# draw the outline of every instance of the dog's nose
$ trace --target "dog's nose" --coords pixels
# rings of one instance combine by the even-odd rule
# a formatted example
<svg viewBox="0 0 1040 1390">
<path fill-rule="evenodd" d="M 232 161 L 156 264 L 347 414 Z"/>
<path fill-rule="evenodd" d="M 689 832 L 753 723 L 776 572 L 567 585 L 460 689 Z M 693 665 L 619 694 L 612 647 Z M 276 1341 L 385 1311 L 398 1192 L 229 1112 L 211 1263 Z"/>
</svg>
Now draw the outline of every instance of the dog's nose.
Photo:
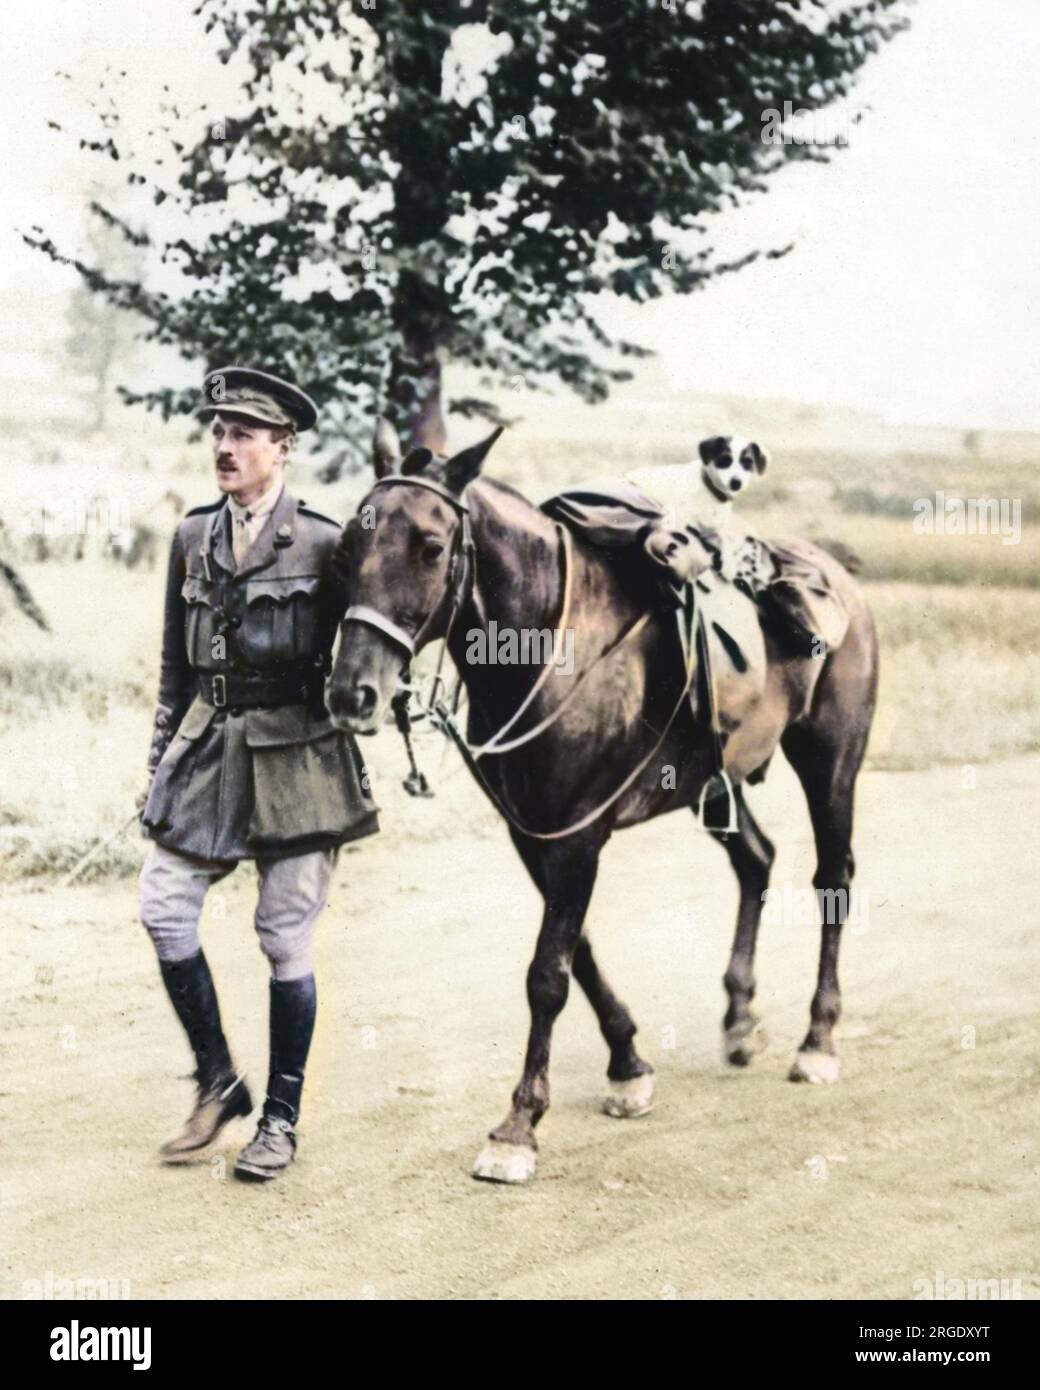
<svg viewBox="0 0 1040 1390">
<path fill-rule="evenodd" d="M 730 480 L 730 489 L 735 492 L 740 490 L 742 486 L 742 480 L 738 477 L 737 477 Z"/>
</svg>

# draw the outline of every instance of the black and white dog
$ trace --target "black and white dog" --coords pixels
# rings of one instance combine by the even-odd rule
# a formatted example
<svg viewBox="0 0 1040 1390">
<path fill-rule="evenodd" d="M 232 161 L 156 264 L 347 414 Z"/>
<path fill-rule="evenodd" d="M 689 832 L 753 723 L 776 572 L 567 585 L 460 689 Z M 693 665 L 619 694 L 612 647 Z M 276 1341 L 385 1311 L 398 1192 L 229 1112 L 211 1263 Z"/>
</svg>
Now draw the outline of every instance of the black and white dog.
<svg viewBox="0 0 1040 1390">
<path fill-rule="evenodd" d="M 734 513 L 734 502 L 767 467 L 768 457 L 758 444 L 739 436 L 715 436 L 699 443 L 700 466 L 694 460 L 685 465 L 669 465 L 638 469 L 626 475 L 627 479 L 662 506 L 666 513 L 665 524 L 674 530 L 698 523 L 717 532 L 723 544 L 722 572 L 731 578 L 732 558 L 750 534 L 746 523 Z"/>
<path fill-rule="evenodd" d="M 732 516 L 730 505 L 755 477 L 763 474 L 768 464 L 768 457 L 758 444 L 738 436 L 718 436 L 700 441 L 699 450 L 701 462 L 700 479 L 711 500 L 705 499 L 705 507 L 714 506 L 715 514 L 726 507 L 726 514 L 718 518 L 727 524 Z"/>
</svg>

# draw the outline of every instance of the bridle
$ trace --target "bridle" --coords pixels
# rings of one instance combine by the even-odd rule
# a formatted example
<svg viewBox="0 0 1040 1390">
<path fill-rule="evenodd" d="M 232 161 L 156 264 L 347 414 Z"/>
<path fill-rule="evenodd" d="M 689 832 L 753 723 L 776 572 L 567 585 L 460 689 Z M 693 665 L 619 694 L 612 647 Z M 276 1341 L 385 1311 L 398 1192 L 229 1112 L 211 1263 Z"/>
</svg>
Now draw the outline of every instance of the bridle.
<svg viewBox="0 0 1040 1390">
<path fill-rule="evenodd" d="M 393 475 L 377 481 L 358 507 L 359 515 L 376 489 L 392 486 L 407 486 L 427 489 L 449 503 L 459 516 L 461 523 L 455 534 L 459 538 L 452 555 L 444 593 L 413 637 L 393 620 L 367 604 L 348 607 L 340 628 L 353 621 L 375 628 L 404 650 L 409 662 L 447 604 L 450 608 L 436 667 L 425 705 L 421 706 L 422 714 L 455 739 L 465 741 L 455 724 L 453 713 L 442 701 L 444 659 L 456 619 L 467 598 L 472 599 L 482 626 L 486 627 L 486 616 L 477 585 L 475 553 L 468 501 L 432 480 L 416 476 Z M 534 685 L 505 724 L 479 749 L 466 748 L 473 758 L 510 751 L 540 734 L 555 721 L 575 692 L 574 688 L 552 714 L 533 729 L 506 744 L 499 743 L 531 705 L 551 673 L 558 654 L 558 644 L 569 623 L 572 593 L 573 556 L 570 533 L 557 522 L 555 527 L 560 538 L 563 585 L 561 611 L 555 627 L 552 658 L 543 667 Z M 407 689 L 414 692 L 416 688 L 405 683 Z"/>
<path fill-rule="evenodd" d="M 680 617 L 680 634 L 683 645 L 685 679 L 680 696 L 654 746 L 609 797 L 572 825 L 554 832 L 531 831 L 517 819 L 488 782 L 478 764 L 482 757 L 510 752 L 544 733 L 562 714 L 592 671 L 645 628 L 652 616 L 651 609 L 644 612 L 575 679 L 571 688 L 551 713 L 524 733 L 503 743 L 503 739 L 528 709 L 551 673 L 557 656 L 557 644 L 570 619 L 573 579 L 573 544 L 568 527 L 555 523 L 561 546 L 562 590 L 561 609 L 554 632 L 553 654 L 515 712 L 481 747 L 472 747 L 458 726 L 453 712 L 441 697 L 443 663 L 454 624 L 467 597 L 472 598 L 483 625 L 487 625 L 477 586 L 475 551 L 468 502 L 437 482 L 417 476 L 392 475 L 377 481 L 358 507 L 359 515 L 376 489 L 394 486 L 418 487 L 431 491 L 449 503 L 461 519 L 444 593 L 413 637 L 393 620 L 368 605 L 353 605 L 346 610 L 340 629 L 355 621 L 381 632 L 405 652 L 409 662 L 448 602 L 451 607 L 425 712 L 433 724 L 452 739 L 475 778 L 504 818 L 524 835 L 541 840 L 561 839 L 588 827 L 625 793 L 657 754 L 688 697 L 697 668 L 695 651 L 701 615 L 695 597 L 695 586 L 689 586 L 689 609 L 684 622 Z M 721 763 L 721 747 L 716 747 L 719 769 L 731 801 L 731 830 L 735 830 L 732 787 Z M 399 722 L 411 757 L 406 728 Z M 415 688 L 406 684 L 406 695 Z"/>
<path fill-rule="evenodd" d="M 450 504 L 462 521 L 455 534 L 457 538 L 450 561 L 448 577 L 444 593 L 414 636 L 386 615 L 367 605 L 354 605 L 348 608 L 341 622 L 341 628 L 353 621 L 376 629 L 405 651 L 409 662 L 421 644 L 429 628 L 434 624 L 450 597 L 451 608 L 443 642 L 446 647 L 456 618 L 475 579 L 474 548 L 468 502 L 434 481 L 416 476 L 392 475 L 377 481 L 359 505 L 358 515 L 376 490 L 392 486 L 419 487 L 434 493 Z"/>
</svg>

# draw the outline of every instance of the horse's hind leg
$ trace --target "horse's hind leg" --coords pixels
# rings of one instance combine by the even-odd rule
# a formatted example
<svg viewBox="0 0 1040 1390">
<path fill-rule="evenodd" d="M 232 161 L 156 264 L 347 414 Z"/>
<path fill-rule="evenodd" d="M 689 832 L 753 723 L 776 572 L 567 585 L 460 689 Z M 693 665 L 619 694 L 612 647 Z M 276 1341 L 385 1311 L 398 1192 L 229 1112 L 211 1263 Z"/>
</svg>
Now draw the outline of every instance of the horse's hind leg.
<svg viewBox="0 0 1040 1390">
<path fill-rule="evenodd" d="M 531 1025 L 521 1080 L 513 1093 L 511 1108 L 505 1120 L 491 1133 L 473 1168 L 474 1177 L 512 1183 L 527 1181 L 535 1172 L 537 1147 L 533 1131 L 550 1106 L 548 1075 L 552 1026 L 567 1001 L 572 963 L 595 881 L 600 842 L 576 836 L 566 841 L 539 844 L 538 882 L 546 902 L 534 957 L 527 974 L 527 991 L 531 1014 Z"/>
<path fill-rule="evenodd" d="M 848 912 L 848 896 L 855 865 L 851 848 L 855 784 L 866 747 L 875 705 L 878 680 L 878 656 L 876 632 L 868 611 L 860 604 L 855 608 L 848 632 L 841 646 L 828 657 L 815 691 L 811 716 L 788 727 L 781 740 L 783 751 L 800 779 L 808 804 L 817 849 L 817 867 L 814 877 L 822 934 L 817 983 L 811 1006 L 810 1027 L 789 1074 L 792 1081 L 835 1082 L 841 1074 L 832 1034 L 841 1012 L 838 961 L 841 934 Z"/>
<path fill-rule="evenodd" d="M 607 1075 L 611 1088 L 603 1103 L 604 1113 L 616 1118 L 632 1118 L 648 1113 L 652 1105 L 654 1068 L 635 1051 L 634 1040 L 637 1028 L 627 1008 L 616 996 L 597 966 L 589 939 L 584 928 L 574 952 L 572 968 L 574 977 L 582 989 L 595 1013 L 610 1054 Z M 543 878 L 541 845 L 511 830 L 514 843 L 537 888 L 544 898 L 545 888 Z"/>
<path fill-rule="evenodd" d="M 800 1047 L 789 1076 L 793 1081 L 832 1082 L 839 1080 L 840 1068 L 832 1034 L 841 1012 L 838 963 L 841 934 L 847 916 L 849 888 L 855 868 L 851 845 L 854 787 L 866 738 L 834 742 L 827 734 L 811 725 L 790 727 L 781 743 L 803 786 L 807 798 L 817 849 L 817 868 L 814 877 L 822 934 L 817 983 L 811 1006 L 810 1028 Z"/>
<path fill-rule="evenodd" d="M 761 830 L 747 806 L 741 788 L 736 788 L 738 834 L 727 836 L 715 831 L 710 833 L 725 847 L 738 881 L 740 894 L 736 927 L 730 960 L 723 979 L 729 1002 L 723 1023 L 723 1058 L 733 1066 L 746 1067 L 765 1045 L 765 1036 L 750 1006 L 755 994 L 754 960 L 759 924 L 775 852 L 773 845 Z"/>
</svg>

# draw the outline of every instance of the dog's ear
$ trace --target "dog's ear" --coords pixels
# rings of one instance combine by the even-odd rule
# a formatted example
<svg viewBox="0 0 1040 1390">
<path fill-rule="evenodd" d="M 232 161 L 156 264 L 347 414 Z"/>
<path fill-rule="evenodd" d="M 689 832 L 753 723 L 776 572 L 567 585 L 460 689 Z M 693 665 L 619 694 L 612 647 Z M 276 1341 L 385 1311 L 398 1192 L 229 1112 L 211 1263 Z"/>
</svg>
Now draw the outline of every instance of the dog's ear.
<svg viewBox="0 0 1040 1390">
<path fill-rule="evenodd" d="M 752 442 L 747 445 L 747 451 L 750 455 L 755 471 L 760 475 L 765 472 L 768 462 L 768 456 L 765 451 L 761 449 L 757 443 Z"/>
<path fill-rule="evenodd" d="M 393 473 L 401 461 L 401 447 L 399 437 L 395 428 L 385 417 L 380 416 L 377 421 L 373 443 L 373 461 L 376 478 L 380 479 Z"/>
<path fill-rule="evenodd" d="M 727 441 L 725 437 L 717 436 L 702 440 L 698 447 L 702 463 L 706 465 L 712 461 L 726 446 Z"/>
</svg>

